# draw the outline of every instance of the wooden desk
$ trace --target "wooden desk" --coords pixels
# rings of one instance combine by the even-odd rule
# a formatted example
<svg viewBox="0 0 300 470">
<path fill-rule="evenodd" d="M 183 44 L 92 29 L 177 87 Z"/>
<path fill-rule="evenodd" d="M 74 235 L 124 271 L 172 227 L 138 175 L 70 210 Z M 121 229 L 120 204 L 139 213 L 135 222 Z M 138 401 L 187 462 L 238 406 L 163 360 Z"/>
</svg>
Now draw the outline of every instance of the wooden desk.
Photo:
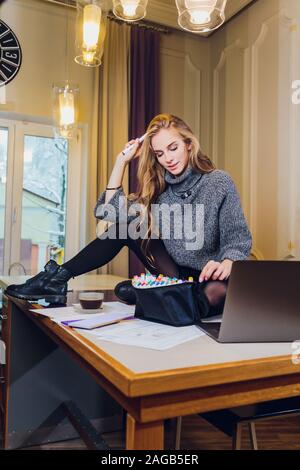
<svg viewBox="0 0 300 470">
<path fill-rule="evenodd" d="M 97 339 L 88 332 L 78 331 L 57 324 L 30 311 L 28 303 L 12 298 L 4 298 L 8 320 L 4 328 L 8 329 L 12 309 L 17 308 L 19 314 L 40 328 L 45 335 L 71 355 L 81 367 L 85 369 L 106 392 L 127 411 L 126 449 L 163 449 L 164 435 L 164 419 L 265 401 L 280 398 L 296 396 L 300 394 L 300 365 L 294 365 L 291 360 L 292 349 L 290 343 L 246 344 L 220 344 L 205 335 L 166 351 L 156 351 L 130 346 L 120 345 Z"/>
<path fill-rule="evenodd" d="M 83 423 L 86 416 L 91 421 L 94 429 L 89 428 L 97 447 L 101 441 L 97 437 L 97 432 L 111 432 L 122 428 L 123 410 L 93 379 L 85 369 L 78 366 L 71 356 L 48 337 L 13 303 L 8 310 L 7 299 L 4 299 L 5 308 L 3 314 L 8 316 L 3 323 L 3 339 L 6 345 L 6 365 L 1 359 L 0 368 L 0 449 L 2 445 L 3 414 L 5 417 L 5 448 L 15 448 L 70 439 L 78 437 L 78 427 L 71 415 L 71 409 Z M 69 281 L 68 287 L 72 290 L 97 290 L 104 291 L 106 297 L 112 298 L 112 288 L 124 278 L 109 275 L 83 275 Z M 8 285 L 22 283 L 30 276 L 1 276 L 0 287 L 4 288 Z M 70 302 L 78 302 L 77 295 L 71 291 L 68 295 Z"/>
</svg>

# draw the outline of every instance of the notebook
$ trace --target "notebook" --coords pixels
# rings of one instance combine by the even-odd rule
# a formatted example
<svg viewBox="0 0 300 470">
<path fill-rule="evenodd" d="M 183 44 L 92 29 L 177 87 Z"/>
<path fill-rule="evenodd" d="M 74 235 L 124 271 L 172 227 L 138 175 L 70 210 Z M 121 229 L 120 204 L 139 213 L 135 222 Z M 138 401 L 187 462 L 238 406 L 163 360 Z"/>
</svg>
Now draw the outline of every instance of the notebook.
<svg viewBox="0 0 300 470">
<path fill-rule="evenodd" d="M 120 313 L 115 312 L 111 313 L 103 313 L 96 316 L 95 315 L 91 318 L 80 320 L 74 320 L 62 321 L 61 324 L 74 328 L 85 329 L 89 330 L 118 322 L 125 319 L 134 318 L 134 315 L 131 313 Z"/>
</svg>

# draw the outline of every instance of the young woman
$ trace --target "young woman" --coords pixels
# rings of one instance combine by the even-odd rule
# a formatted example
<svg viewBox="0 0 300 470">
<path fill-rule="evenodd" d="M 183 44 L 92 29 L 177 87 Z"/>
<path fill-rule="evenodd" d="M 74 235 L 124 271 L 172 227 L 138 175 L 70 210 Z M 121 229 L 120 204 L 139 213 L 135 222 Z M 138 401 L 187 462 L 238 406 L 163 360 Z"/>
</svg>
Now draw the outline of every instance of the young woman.
<svg viewBox="0 0 300 470">
<path fill-rule="evenodd" d="M 60 266 L 51 259 L 45 266 L 44 270 L 23 284 L 9 286 L 6 291 L 9 295 L 34 300 L 42 297 L 50 302 L 59 303 L 66 301 L 67 281 L 71 278 L 98 268 L 111 261 L 124 246 L 128 246 L 139 258 L 151 273 L 184 278 L 191 276 L 200 281 L 213 314 L 222 312 L 226 293 L 226 288 L 234 260 L 245 260 L 250 254 L 252 239 L 241 206 L 239 196 L 234 183 L 227 172 L 216 169 L 210 159 L 201 152 L 198 140 L 185 122 L 172 114 L 160 114 L 150 122 L 144 142 L 140 145 L 138 140 L 127 142 L 126 147 L 133 144 L 132 150 L 127 153 L 122 152 L 118 155 L 106 189 L 100 196 L 94 211 L 95 217 L 112 222 L 105 232 L 90 243 L 73 258 Z M 126 197 L 121 186 L 125 168 L 133 158 L 139 158 L 138 171 L 138 187 L 137 192 Z M 129 281 L 118 285 L 115 292 L 124 300 L 135 302 Z M 137 213 L 130 213 L 137 203 L 142 205 L 142 216 L 138 219 Z M 163 212 L 163 217 L 158 216 L 153 207 L 161 209 L 172 208 L 174 213 Z M 138 237 L 139 229 L 145 226 L 147 231 Z M 128 229 L 136 219 L 140 222 Z M 196 239 L 191 243 L 191 234 Z M 136 229 L 133 236 L 132 228 Z"/>
</svg>

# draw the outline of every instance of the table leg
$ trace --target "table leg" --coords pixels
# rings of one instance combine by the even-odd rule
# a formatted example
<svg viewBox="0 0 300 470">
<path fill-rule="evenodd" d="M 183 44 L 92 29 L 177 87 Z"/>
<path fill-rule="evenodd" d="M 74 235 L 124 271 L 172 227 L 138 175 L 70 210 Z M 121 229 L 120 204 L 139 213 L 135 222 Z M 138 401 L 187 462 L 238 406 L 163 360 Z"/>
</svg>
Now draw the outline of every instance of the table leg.
<svg viewBox="0 0 300 470">
<path fill-rule="evenodd" d="M 138 423 L 131 415 L 127 414 L 126 435 L 126 450 L 164 450 L 164 421 L 159 421 L 148 423 Z"/>
</svg>

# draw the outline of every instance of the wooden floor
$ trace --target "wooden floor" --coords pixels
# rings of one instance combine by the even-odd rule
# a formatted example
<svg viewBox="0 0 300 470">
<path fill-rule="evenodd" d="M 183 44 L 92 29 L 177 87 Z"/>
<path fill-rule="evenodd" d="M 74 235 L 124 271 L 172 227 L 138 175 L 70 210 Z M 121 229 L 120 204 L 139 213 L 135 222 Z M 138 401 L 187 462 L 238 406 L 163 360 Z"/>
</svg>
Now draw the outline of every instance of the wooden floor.
<svg viewBox="0 0 300 470">
<path fill-rule="evenodd" d="M 259 449 L 264 450 L 300 450 L 300 416 L 269 420 L 256 423 L 257 436 Z M 231 439 L 196 415 L 183 418 L 182 430 L 181 449 L 190 450 L 231 450 Z M 80 439 L 53 444 L 44 445 L 39 447 L 30 447 L 30 449 L 86 449 L 84 444 Z M 125 448 L 125 435 L 121 432 L 116 433 L 104 434 L 103 436 L 108 444 L 112 449 L 120 450 Z M 243 429 L 242 449 L 250 449 L 250 443 L 248 437 L 247 425 Z M 171 449 L 170 434 L 166 428 L 166 448 Z"/>
</svg>

